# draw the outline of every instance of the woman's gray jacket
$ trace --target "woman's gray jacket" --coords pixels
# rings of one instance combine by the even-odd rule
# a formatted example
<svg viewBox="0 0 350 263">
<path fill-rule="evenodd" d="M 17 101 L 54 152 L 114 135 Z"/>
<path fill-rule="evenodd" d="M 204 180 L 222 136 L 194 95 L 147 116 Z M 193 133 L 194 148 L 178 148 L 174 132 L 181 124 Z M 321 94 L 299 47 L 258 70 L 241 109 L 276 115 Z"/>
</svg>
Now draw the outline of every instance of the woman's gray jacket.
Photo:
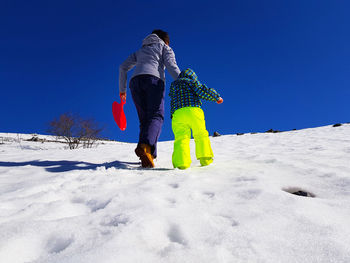
<svg viewBox="0 0 350 263">
<path fill-rule="evenodd" d="M 126 92 L 127 84 L 127 72 L 135 67 L 132 77 L 143 74 L 149 74 L 157 77 L 161 79 L 165 82 L 165 67 L 175 81 L 180 73 L 180 70 L 175 59 L 175 55 L 172 49 L 167 45 L 155 34 L 149 34 L 143 41 L 141 49 L 132 54 L 120 65 L 119 70 L 119 92 Z"/>
</svg>

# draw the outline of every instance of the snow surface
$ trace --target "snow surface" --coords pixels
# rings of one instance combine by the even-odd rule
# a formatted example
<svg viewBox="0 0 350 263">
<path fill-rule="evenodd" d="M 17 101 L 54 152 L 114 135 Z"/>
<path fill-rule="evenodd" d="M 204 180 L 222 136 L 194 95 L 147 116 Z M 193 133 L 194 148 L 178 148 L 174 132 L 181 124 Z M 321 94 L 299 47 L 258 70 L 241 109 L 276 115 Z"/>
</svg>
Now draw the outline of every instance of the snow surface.
<svg viewBox="0 0 350 263">
<path fill-rule="evenodd" d="M 211 138 L 215 159 L 214 164 L 201 168 L 192 151 L 193 164 L 189 170 L 172 169 L 171 158 L 173 141 L 161 142 L 155 169 L 140 169 L 138 160 L 134 153 L 135 144 L 116 142 L 105 142 L 96 148 L 88 149 L 66 150 L 63 143 L 44 143 L 23 141 L 32 135 L 0 134 L 0 263 L 31 262 L 85 262 L 240 262 L 350 262 L 350 124 L 345 124 L 339 127 L 330 126 L 272 134 L 265 133 L 223 136 Z M 297 190 L 309 191 L 315 198 L 298 196 L 288 193 Z M 192 150 L 195 144 L 191 141 Z"/>
</svg>

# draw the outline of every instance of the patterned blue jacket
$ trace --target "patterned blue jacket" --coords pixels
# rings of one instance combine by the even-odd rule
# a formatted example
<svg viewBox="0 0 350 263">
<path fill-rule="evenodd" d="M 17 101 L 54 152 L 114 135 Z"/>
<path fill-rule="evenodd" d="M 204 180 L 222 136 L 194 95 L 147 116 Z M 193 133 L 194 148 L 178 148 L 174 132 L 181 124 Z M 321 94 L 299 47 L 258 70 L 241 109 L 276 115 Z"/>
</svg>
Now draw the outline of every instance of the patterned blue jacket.
<svg viewBox="0 0 350 263">
<path fill-rule="evenodd" d="M 219 101 L 220 96 L 214 89 L 208 88 L 205 84 L 201 84 L 198 80 L 198 77 L 192 69 L 188 68 L 188 69 L 182 71 L 177 79 L 171 83 L 169 95 L 171 99 L 171 117 L 176 110 L 185 107 L 197 107 L 201 108 L 202 103 L 199 99 L 205 99 L 211 101 Z"/>
</svg>

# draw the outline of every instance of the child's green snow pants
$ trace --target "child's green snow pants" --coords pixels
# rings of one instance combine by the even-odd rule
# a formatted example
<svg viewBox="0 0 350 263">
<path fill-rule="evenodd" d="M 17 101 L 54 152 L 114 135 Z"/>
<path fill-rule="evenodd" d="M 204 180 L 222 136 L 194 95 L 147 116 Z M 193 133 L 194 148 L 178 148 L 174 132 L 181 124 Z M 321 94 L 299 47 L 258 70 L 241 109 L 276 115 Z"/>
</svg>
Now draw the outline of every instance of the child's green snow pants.
<svg viewBox="0 0 350 263">
<path fill-rule="evenodd" d="M 172 160 L 174 168 L 189 168 L 191 163 L 190 149 L 191 129 L 195 142 L 195 149 L 197 160 L 204 157 L 208 158 L 212 158 L 213 154 L 209 138 L 209 134 L 206 128 L 205 123 L 204 114 L 202 109 L 198 107 L 186 107 L 178 109 L 174 113 L 172 119 L 172 129 L 175 137 L 174 146 L 174 151 L 172 156 Z"/>
</svg>

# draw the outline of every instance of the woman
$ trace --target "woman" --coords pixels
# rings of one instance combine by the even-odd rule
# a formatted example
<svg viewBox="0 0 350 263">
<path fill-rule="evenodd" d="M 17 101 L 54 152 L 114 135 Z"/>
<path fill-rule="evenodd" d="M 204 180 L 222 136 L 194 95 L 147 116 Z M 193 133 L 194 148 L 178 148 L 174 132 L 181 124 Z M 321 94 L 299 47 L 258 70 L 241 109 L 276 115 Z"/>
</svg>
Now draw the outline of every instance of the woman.
<svg viewBox="0 0 350 263">
<path fill-rule="evenodd" d="M 126 92 L 127 72 L 135 67 L 132 77 L 129 84 L 133 100 L 136 107 L 140 123 L 139 141 L 135 153 L 141 159 L 142 167 L 154 167 L 153 159 L 157 158 L 157 142 L 160 134 L 164 119 L 165 74 L 165 67 L 175 81 L 180 73 L 175 59 L 175 55 L 173 51 L 169 46 L 169 36 L 167 32 L 160 30 L 155 30 L 143 40 L 141 48 L 129 56 L 119 67 L 119 86 L 120 98 L 125 101 L 126 99 Z"/>
</svg>

